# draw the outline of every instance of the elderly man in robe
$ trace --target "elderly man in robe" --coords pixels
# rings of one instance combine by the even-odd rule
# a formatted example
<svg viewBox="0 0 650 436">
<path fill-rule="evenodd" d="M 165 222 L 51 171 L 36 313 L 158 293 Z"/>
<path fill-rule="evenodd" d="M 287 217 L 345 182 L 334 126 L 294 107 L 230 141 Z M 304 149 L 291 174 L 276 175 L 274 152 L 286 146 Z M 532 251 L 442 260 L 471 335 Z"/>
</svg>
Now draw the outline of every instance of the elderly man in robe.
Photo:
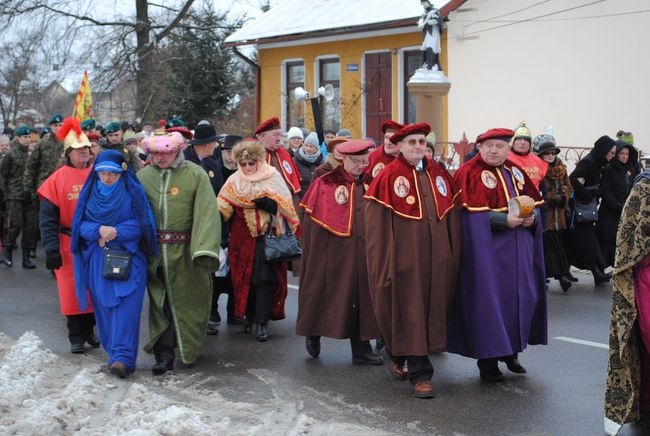
<svg viewBox="0 0 650 436">
<path fill-rule="evenodd" d="M 487 131 L 477 138 L 479 155 L 459 168 L 454 177 L 462 190 L 461 197 L 462 253 L 461 264 L 469 266 L 460 276 L 453 308 L 449 316 L 448 351 L 476 359 L 482 380 L 494 382 L 504 381 L 505 377 L 498 367 L 498 362 L 503 361 L 511 372 L 522 374 L 527 370 L 519 363 L 518 355 L 527 345 L 547 343 L 547 322 L 544 263 L 541 220 L 538 208 L 543 202 L 539 192 L 524 170 L 507 159 L 511 139 L 514 134 L 513 130 L 497 128 Z"/>
<path fill-rule="evenodd" d="M 336 149 L 343 157 L 342 165 L 314 181 L 300 203 L 305 212 L 302 223 L 303 269 L 300 281 L 299 305 L 296 330 L 297 334 L 306 336 L 306 349 L 313 358 L 319 357 L 321 336 L 350 340 L 353 364 L 382 365 L 383 360 L 381 356 L 373 353 L 369 340 L 378 337 L 378 329 L 371 301 L 367 274 L 364 213 L 365 207 L 363 173 L 368 164 L 369 149 L 373 146 L 371 141 L 351 140 L 338 145 Z"/>
<path fill-rule="evenodd" d="M 381 126 L 381 130 L 383 134 L 383 144 L 373 151 L 370 155 L 370 161 L 368 166 L 365 171 L 368 176 L 368 179 L 371 180 L 387 165 L 393 161 L 399 154 L 399 148 L 397 144 L 393 144 L 389 139 L 398 131 L 405 126 L 392 120 L 386 120 Z"/>
<path fill-rule="evenodd" d="M 389 367 L 392 376 L 402 380 L 409 379 L 413 387 L 414 396 L 418 398 L 433 398 L 432 374 L 434 369 L 427 355 L 447 351 L 447 310 L 456 286 L 460 253 L 460 226 L 456 201 L 458 190 L 452 176 L 436 162 L 425 157 L 426 137 L 432 129 L 426 122 L 406 126 L 391 136 L 391 143 L 399 145 L 400 155 L 382 170 L 373 181 L 365 196 L 368 201 L 365 212 L 368 272 L 371 295 L 380 331 L 385 341 L 387 353 L 391 360 Z"/>
</svg>

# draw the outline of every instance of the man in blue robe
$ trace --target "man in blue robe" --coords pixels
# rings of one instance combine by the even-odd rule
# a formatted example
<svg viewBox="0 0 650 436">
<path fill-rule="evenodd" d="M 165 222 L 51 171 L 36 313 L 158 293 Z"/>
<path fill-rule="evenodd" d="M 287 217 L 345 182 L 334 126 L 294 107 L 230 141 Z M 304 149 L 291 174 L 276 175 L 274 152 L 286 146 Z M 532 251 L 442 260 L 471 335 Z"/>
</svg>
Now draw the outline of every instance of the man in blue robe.
<svg viewBox="0 0 650 436">
<path fill-rule="evenodd" d="M 508 129 L 490 129 L 477 139 L 479 154 L 458 169 L 455 178 L 461 189 L 461 219 L 462 239 L 461 268 L 455 300 L 448 317 L 448 351 L 476 359 L 482 380 L 502 382 L 505 378 L 498 366 L 499 361 L 504 361 L 511 372 L 522 374 L 527 370 L 518 362 L 518 353 L 524 350 L 528 344 L 547 344 L 547 318 L 541 220 L 538 208 L 544 202 L 527 174 L 507 158 L 513 131 Z"/>
</svg>

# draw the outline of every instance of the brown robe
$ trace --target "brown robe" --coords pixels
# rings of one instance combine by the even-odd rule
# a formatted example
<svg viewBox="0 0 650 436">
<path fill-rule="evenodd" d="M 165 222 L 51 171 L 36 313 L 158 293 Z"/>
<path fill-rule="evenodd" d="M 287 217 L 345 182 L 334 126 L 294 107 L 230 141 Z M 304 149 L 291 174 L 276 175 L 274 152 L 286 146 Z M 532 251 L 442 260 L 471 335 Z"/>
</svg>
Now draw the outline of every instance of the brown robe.
<svg viewBox="0 0 650 436">
<path fill-rule="evenodd" d="M 299 336 L 324 336 L 337 339 L 353 338 L 358 333 L 362 340 L 377 338 L 379 333 L 371 301 L 367 275 L 364 214 L 365 204 L 363 184 L 355 182 L 353 177 L 348 174 L 347 186 L 355 185 L 349 200 L 352 208 L 352 225 L 349 237 L 338 236 L 317 223 L 313 220 L 308 212 L 304 214 L 302 239 L 303 247 L 302 263 L 304 267 L 300 279 L 299 302 L 296 331 Z M 326 184 L 325 180 L 317 179 L 309 190 L 316 189 L 331 196 L 332 202 L 339 183 L 332 183 L 323 189 L 317 185 Z"/>
<path fill-rule="evenodd" d="M 417 220 L 404 218 L 375 201 L 369 201 L 366 206 L 365 215 L 369 281 L 374 308 L 381 333 L 391 354 L 395 356 L 422 356 L 445 351 L 447 334 L 447 312 L 456 286 L 460 255 L 460 224 L 458 210 L 455 206 L 440 221 L 437 217 L 432 189 L 427 174 L 417 172 L 417 182 L 422 201 L 423 219 Z"/>
</svg>

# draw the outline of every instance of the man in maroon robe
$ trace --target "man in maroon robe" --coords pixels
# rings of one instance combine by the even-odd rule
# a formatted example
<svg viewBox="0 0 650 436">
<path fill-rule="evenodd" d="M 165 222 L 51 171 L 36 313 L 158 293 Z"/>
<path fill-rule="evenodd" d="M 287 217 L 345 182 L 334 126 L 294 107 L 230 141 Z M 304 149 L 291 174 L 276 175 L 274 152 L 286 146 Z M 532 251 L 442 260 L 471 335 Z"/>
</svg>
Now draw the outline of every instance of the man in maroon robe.
<svg viewBox="0 0 650 436">
<path fill-rule="evenodd" d="M 373 151 L 370 155 L 370 162 L 368 167 L 365 171 L 370 182 L 382 169 L 396 158 L 399 154 L 399 148 L 397 144 L 393 144 L 390 140 L 394 133 L 395 133 L 405 126 L 393 120 L 388 120 L 382 123 L 381 130 L 384 136 L 384 140 L 383 144 Z"/>
<path fill-rule="evenodd" d="M 462 190 L 460 197 L 461 206 L 462 250 L 461 264 L 468 268 L 460 275 L 453 308 L 449 315 L 448 351 L 476 359 L 482 380 L 497 382 L 505 379 L 499 368 L 498 361 L 504 361 L 511 372 L 522 374 L 527 370 L 518 362 L 518 354 L 529 344 L 547 344 L 547 322 L 542 227 L 537 207 L 543 203 L 541 196 L 524 170 L 507 159 L 513 130 L 499 128 L 487 131 L 477 138 L 479 154 L 459 168 L 454 177 Z M 522 219 L 514 207 L 509 208 L 510 199 L 527 195 L 533 214 Z"/>
<path fill-rule="evenodd" d="M 365 212 L 368 272 L 371 294 L 380 331 L 385 341 L 387 353 L 391 360 L 389 367 L 394 377 L 404 380 L 408 378 L 413 385 L 415 396 L 419 398 L 433 398 L 431 379 L 434 369 L 427 355 L 446 351 L 447 310 L 456 286 L 460 252 L 460 226 L 456 201 L 459 192 L 453 178 L 437 163 L 425 157 L 426 136 L 432 128 L 425 122 L 406 126 L 391 136 L 391 143 L 399 145 L 400 155 L 382 170 L 373 181 L 365 196 L 368 201 Z M 408 374 L 403 367 L 407 363 Z"/>
<path fill-rule="evenodd" d="M 302 274 L 300 280 L 299 305 L 296 330 L 298 335 L 306 336 L 306 349 L 313 358 L 320 355 L 320 337 L 324 336 L 339 339 L 350 339 L 353 364 L 381 365 L 384 361 L 381 356 L 373 353 L 369 340 L 378 337 L 378 329 L 370 297 L 367 271 L 364 216 L 365 201 L 364 196 L 363 172 L 368 164 L 369 149 L 374 145 L 371 141 L 351 140 L 340 144 L 335 148 L 342 156 L 342 165 L 314 181 L 305 195 L 300 205 L 305 211 L 302 223 L 303 235 Z"/>
</svg>

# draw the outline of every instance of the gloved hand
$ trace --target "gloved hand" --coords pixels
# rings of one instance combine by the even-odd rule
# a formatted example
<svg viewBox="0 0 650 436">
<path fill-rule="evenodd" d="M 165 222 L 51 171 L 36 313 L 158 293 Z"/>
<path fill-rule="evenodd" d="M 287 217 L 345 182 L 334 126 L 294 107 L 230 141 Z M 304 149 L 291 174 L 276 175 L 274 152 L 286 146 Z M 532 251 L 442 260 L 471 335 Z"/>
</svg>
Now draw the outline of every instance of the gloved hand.
<svg viewBox="0 0 650 436">
<path fill-rule="evenodd" d="M 50 270 L 55 270 L 61 267 L 62 265 L 62 259 L 61 255 L 58 251 L 56 252 L 50 252 L 46 253 L 46 268 Z"/>
<path fill-rule="evenodd" d="M 256 207 L 257 208 L 265 211 L 273 215 L 277 214 L 277 204 L 274 200 L 270 198 L 265 196 L 254 200 L 253 201 Z"/>
</svg>

